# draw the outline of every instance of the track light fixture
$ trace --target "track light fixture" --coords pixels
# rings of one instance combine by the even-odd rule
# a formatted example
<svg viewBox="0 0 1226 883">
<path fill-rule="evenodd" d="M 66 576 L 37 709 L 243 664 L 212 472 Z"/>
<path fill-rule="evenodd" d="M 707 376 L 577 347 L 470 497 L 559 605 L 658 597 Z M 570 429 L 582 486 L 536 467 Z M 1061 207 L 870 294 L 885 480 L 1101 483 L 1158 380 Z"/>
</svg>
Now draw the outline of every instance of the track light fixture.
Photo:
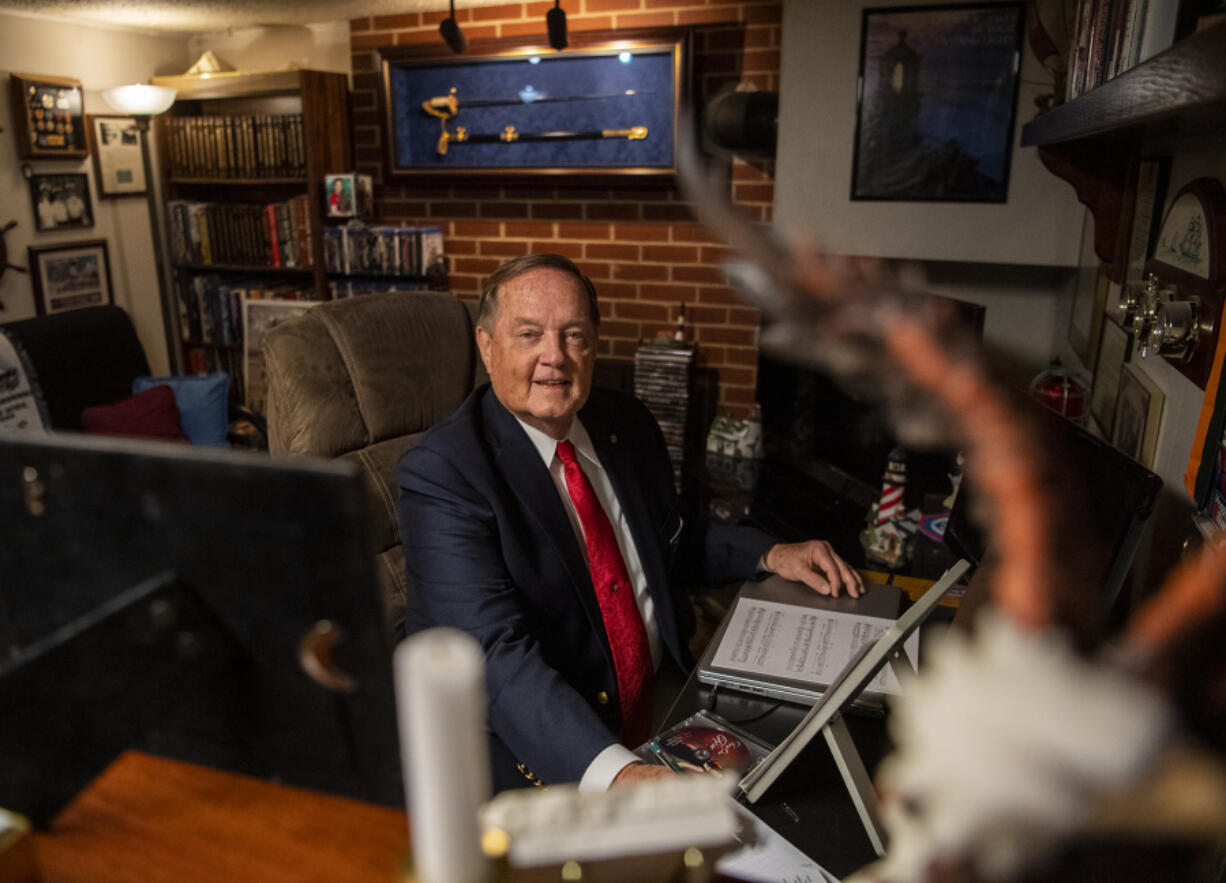
<svg viewBox="0 0 1226 883">
<path fill-rule="evenodd" d="M 467 45 L 466 39 L 462 33 L 458 24 L 455 19 L 455 1 L 451 0 L 450 5 L 450 16 L 439 24 L 439 32 L 446 44 L 457 54 L 462 54 L 466 51 Z"/>
<path fill-rule="evenodd" d="M 555 7 L 547 11 L 546 18 L 549 44 L 554 50 L 564 50 L 568 44 L 568 38 L 565 12 L 560 7 L 560 0 L 555 0 Z"/>
</svg>

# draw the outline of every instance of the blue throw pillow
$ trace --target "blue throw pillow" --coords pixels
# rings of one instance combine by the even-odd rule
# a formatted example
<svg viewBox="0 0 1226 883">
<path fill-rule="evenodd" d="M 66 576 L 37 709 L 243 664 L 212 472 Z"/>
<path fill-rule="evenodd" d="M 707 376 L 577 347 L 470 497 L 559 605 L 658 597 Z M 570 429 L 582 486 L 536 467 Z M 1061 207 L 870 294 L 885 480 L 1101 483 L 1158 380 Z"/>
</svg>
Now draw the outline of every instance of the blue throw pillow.
<svg viewBox="0 0 1226 883">
<path fill-rule="evenodd" d="M 176 377 L 138 377 L 133 381 L 132 390 L 135 395 L 154 386 L 165 385 L 172 388 L 180 412 L 182 428 L 190 443 L 198 445 L 227 446 L 229 377 L 225 371 L 211 374 Z"/>
</svg>

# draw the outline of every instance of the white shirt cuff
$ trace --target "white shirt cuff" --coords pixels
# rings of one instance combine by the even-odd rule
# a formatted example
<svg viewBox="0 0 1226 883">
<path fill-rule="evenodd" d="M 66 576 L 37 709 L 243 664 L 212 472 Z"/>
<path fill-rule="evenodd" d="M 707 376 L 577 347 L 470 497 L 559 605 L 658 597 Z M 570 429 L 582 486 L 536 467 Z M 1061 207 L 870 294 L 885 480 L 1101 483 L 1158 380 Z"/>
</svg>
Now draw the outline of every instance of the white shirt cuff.
<svg viewBox="0 0 1226 883">
<path fill-rule="evenodd" d="M 642 762 L 641 758 L 620 743 L 612 743 L 599 753 L 588 766 L 580 780 L 578 786 L 579 792 L 594 792 L 607 790 L 617 775 L 629 763 Z"/>
</svg>

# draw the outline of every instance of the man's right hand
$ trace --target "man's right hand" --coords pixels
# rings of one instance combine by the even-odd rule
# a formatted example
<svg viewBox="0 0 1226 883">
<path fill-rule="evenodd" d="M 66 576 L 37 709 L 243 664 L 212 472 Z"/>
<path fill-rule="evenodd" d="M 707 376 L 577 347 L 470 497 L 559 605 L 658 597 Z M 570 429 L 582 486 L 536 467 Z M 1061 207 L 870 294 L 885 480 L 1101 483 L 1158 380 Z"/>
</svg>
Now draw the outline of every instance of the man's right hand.
<svg viewBox="0 0 1226 883">
<path fill-rule="evenodd" d="M 620 785 L 635 784 L 660 778 L 673 777 L 677 774 L 662 765 L 636 762 L 627 765 L 614 777 L 611 787 Z"/>
</svg>

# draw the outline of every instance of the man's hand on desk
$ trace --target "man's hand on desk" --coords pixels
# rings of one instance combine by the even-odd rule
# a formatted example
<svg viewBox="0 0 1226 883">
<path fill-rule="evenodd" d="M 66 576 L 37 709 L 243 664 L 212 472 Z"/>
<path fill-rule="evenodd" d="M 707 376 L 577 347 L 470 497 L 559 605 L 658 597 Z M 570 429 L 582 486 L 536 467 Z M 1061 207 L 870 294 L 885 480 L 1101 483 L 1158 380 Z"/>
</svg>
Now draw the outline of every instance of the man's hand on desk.
<svg viewBox="0 0 1226 883">
<path fill-rule="evenodd" d="M 610 786 L 616 786 L 630 784 L 636 784 L 658 778 L 674 778 L 677 774 L 663 765 L 640 763 L 631 763 L 621 769 L 614 778 Z"/>
<path fill-rule="evenodd" d="M 768 550 L 763 561 L 766 569 L 787 579 L 805 583 L 820 594 L 838 596 L 845 590 L 853 599 L 863 593 L 863 584 L 861 576 L 836 554 L 828 542 L 819 539 L 805 542 L 789 544 L 777 544 Z"/>
</svg>

